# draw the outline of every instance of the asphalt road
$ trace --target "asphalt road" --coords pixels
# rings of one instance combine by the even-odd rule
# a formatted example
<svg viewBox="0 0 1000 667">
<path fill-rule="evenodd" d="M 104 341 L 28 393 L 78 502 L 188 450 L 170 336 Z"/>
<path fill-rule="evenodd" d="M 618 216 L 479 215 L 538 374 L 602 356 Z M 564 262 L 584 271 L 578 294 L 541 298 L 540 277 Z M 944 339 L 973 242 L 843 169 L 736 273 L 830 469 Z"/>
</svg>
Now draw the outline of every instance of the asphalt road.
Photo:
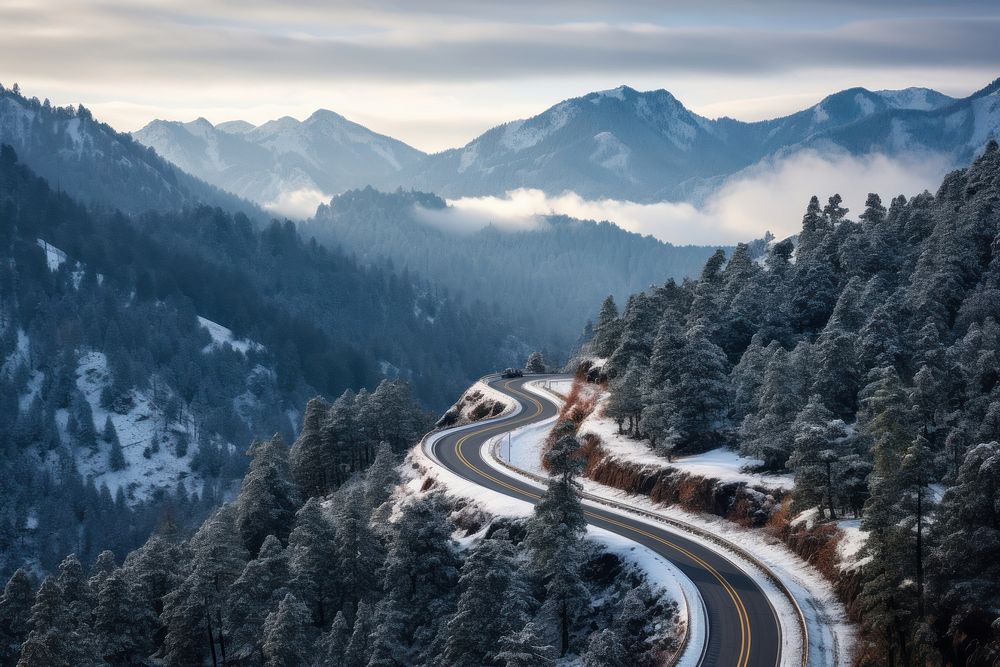
<svg viewBox="0 0 1000 667">
<path fill-rule="evenodd" d="M 627 512 L 587 507 L 587 519 L 591 524 L 619 534 L 648 547 L 672 562 L 691 580 L 701 593 L 708 615 L 708 638 L 701 665 L 773 667 L 779 664 L 781 636 L 777 617 L 765 595 L 755 582 L 724 556 L 665 527 L 654 526 L 630 516 Z M 556 404 L 523 390 L 524 383 L 539 379 L 537 375 L 507 381 L 494 376 L 486 379 L 493 388 L 511 397 L 523 406 L 519 414 L 475 428 L 448 433 L 434 443 L 434 452 L 440 462 L 459 476 L 496 491 L 531 502 L 539 499 L 540 487 L 496 470 L 482 459 L 481 446 L 489 438 L 517 427 L 551 418 L 559 412 Z"/>
</svg>

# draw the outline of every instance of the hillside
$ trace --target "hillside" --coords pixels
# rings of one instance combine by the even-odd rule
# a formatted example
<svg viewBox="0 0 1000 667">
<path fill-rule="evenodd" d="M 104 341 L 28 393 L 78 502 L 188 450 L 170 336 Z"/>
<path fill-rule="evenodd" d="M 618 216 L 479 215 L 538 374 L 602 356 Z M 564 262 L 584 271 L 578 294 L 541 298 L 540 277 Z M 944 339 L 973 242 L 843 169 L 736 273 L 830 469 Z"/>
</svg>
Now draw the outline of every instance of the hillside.
<svg viewBox="0 0 1000 667">
<path fill-rule="evenodd" d="M 93 118 L 85 107 L 52 107 L 47 100 L 24 97 L 16 85 L 11 90 L 0 85 L 0 143 L 13 146 L 22 161 L 40 175 L 51 181 L 56 189 L 67 193 L 85 204 L 117 208 L 130 214 L 151 210 L 167 210 L 202 204 L 222 207 L 234 212 L 241 212 L 256 220 L 263 219 L 263 214 L 254 204 L 212 186 L 180 170 L 128 136 Z"/>
<path fill-rule="evenodd" d="M 993 140 L 969 168 L 948 174 L 937 192 L 895 197 L 887 208 L 875 193 L 855 221 L 834 194 L 823 207 L 815 197 L 809 202 L 798 238 L 774 244 L 762 266 L 751 260 L 746 246 L 711 257 L 699 280 L 680 286 L 673 283 L 630 297 L 621 315 L 609 298 L 584 353 L 603 359 L 612 394 L 603 412 L 631 437 L 647 441 L 661 455 L 693 454 L 726 445 L 759 462 L 760 471 L 795 473 L 790 505 L 779 511 L 823 523 L 854 517 L 867 536 L 855 573 L 837 582 L 865 632 L 864 662 L 892 665 L 893 656 L 922 655 L 969 664 L 989 664 L 1000 648 L 993 622 L 998 589 L 997 510 L 994 501 L 1000 452 L 1000 388 L 996 371 L 1000 350 L 1000 208 L 1000 149 Z"/>
<path fill-rule="evenodd" d="M 470 302 L 477 301 L 498 307 L 508 330 L 543 344 L 553 357 L 565 357 L 587 319 L 595 302 L 609 291 L 619 298 L 670 278 L 681 280 L 695 275 L 714 249 L 702 246 L 675 246 L 621 229 L 613 224 L 550 216 L 539 219 L 532 229 L 512 229 L 491 225 L 464 229 L 461 221 L 463 214 L 432 194 L 413 192 L 382 193 L 370 188 L 344 193 L 318 209 L 315 217 L 300 226 L 302 233 L 328 245 L 341 247 L 366 262 L 390 261 L 394 267 L 421 275 Z M 458 231 L 448 225 L 459 225 Z"/>
</svg>

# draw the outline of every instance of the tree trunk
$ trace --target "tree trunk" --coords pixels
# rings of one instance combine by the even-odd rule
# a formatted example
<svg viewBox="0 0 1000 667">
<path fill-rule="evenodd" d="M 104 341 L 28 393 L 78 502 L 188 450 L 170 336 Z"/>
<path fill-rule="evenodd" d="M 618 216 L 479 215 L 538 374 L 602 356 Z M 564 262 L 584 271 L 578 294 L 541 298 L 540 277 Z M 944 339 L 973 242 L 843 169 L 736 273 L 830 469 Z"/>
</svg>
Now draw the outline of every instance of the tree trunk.
<svg viewBox="0 0 1000 667">
<path fill-rule="evenodd" d="M 829 511 L 831 520 L 835 520 L 836 518 L 832 494 L 832 462 L 827 460 L 826 467 L 828 484 L 827 485 L 827 494 Z"/>
<path fill-rule="evenodd" d="M 226 647 L 221 614 L 221 609 L 216 609 L 217 622 L 219 627 L 218 634 L 222 660 L 224 665 L 226 662 Z"/>
<path fill-rule="evenodd" d="M 207 609 L 205 615 L 206 617 L 208 638 L 212 662 L 212 667 L 216 667 L 218 666 L 215 644 L 215 639 L 211 621 L 211 616 Z"/>
<path fill-rule="evenodd" d="M 567 649 L 568 651 L 569 635 L 569 625 L 567 604 L 564 600 L 561 604 L 561 645 L 560 656 L 565 656 Z"/>
<path fill-rule="evenodd" d="M 923 490 L 921 485 L 917 491 L 916 522 L 917 533 L 916 536 L 916 576 L 917 580 L 918 614 L 919 618 L 924 619 L 924 577 L 922 543 L 923 505 Z"/>
</svg>

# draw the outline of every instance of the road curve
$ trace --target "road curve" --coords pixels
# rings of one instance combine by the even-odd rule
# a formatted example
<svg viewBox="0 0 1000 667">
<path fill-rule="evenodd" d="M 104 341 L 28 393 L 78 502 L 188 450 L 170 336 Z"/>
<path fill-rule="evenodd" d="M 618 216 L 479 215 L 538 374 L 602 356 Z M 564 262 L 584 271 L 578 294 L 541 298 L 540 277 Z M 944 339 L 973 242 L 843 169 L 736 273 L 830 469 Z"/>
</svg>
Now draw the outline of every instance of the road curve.
<svg viewBox="0 0 1000 667">
<path fill-rule="evenodd" d="M 725 556 L 668 528 L 655 526 L 622 512 L 587 505 L 586 512 L 588 522 L 648 547 L 672 562 L 698 589 L 704 601 L 708 619 L 708 638 L 700 664 L 705 666 L 774 667 L 780 663 L 781 634 L 777 617 L 765 594 L 755 582 Z M 467 428 L 444 433 L 433 442 L 433 455 L 440 463 L 459 476 L 489 489 L 530 502 L 538 500 L 540 488 L 519 478 L 508 475 L 490 466 L 482 457 L 482 445 L 486 440 L 511 429 L 554 417 L 559 411 L 555 403 L 525 392 L 523 385 L 541 377 L 562 378 L 566 376 L 534 376 L 510 380 L 491 376 L 484 379 L 491 387 L 518 402 L 522 408 L 519 413 L 484 424 L 478 428 Z"/>
</svg>

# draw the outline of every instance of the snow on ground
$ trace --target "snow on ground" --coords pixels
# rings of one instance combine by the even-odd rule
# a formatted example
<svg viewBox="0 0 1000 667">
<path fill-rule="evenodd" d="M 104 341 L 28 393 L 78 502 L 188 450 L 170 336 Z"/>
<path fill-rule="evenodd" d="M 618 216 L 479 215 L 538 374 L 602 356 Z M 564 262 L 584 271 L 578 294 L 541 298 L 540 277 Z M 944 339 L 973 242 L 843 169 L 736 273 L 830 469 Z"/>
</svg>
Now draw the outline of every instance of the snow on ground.
<svg viewBox="0 0 1000 667">
<path fill-rule="evenodd" d="M 612 420 L 602 416 L 607 396 L 605 395 L 598 404 L 594 411 L 581 425 L 579 435 L 593 433 L 601 438 L 605 450 L 612 456 L 642 465 L 676 469 L 695 476 L 718 479 L 723 482 L 739 482 L 768 488 L 787 490 L 794 486 L 794 477 L 790 474 L 767 474 L 744 472 L 745 469 L 760 465 L 760 461 L 744 457 L 729 449 L 721 448 L 697 455 L 677 458 L 671 461 L 652 451 L 648 444 L 619 434 L 617 424 Z"/>
<path fill-rule="evenodd" d="M 42 239 L 37 239 L 37 244 L 45 251 L 47 264 L 50 271 L 57 271 L 59 268 L 67 259 L 66 253 L 53 246 Z"/>
<path fill-rule="evenodd" d="M 28 361 L 30 348 L 28 335 L 22 329 L 18 328 L 17 333 L 17 339 L 15 348 L 3 362 L 0 366 L 0 374 L 7 374 L 13 371 L 19 365 Z"/>
<path fill-rule="evenodd" d="M 545 438 L 553 426 L 554 418 L 523 427 L 501 435 L 494 439 L 498 444 L 498 454 L 505 460 L 520 469 L 542 476 L 547 476 L 547 472 L 542 468 L 542 451 Z"/>
<path fill-rule="evenodd" d="M 516 403 L 506 395 L 492 388 L 485 382 L 481 380 L 473 384 L 462 396 L 445 414 L 442 420 L 450 416 L 455 417 L 451 422 L 443 422 L 452 425 L 461 425 L 480 421 L 486 417 L 493 417 L 509 414 L 515 407 Z M 497 405 L 501 406 L 501 412 L 493 412 Z"/>
<path fill-rule="evenodd" d="M 259 351 L 264 349 L 260 343 L 244 339 L 235 339 L 231 330 L 215 322 L 199 316 L 198 321 L 201 326 L 208 331 L 212 338 L 213 342 L 204 348 L 203 352 L 207 353 L 214 348 L 221 348 L 226 344 L 230 345 L 233 349 L 244 354 L 251 350 Z"/>
<path fill-rule="evenodd" d="M 859 553 L 867 538 L 868 532 L 860 529 L 860 519 L 850 519 L 837 521 L 838 528 L 844 534 L 837 545 L 837 551 L 842 569 L 855 569 L 861 565 L 863 561 L 859 557 Z"/>
<path fill-rule="evenodd" d="M 127 499 L 137 501 L 149 498 L 156 488 L 175 489 L 178 482 L 183 480 L 189 492 L 202 492 L 202 481 L 190 472 L 191 459 L 197 445 L 191 443 L 186 454 L 180 457 L 176 455 L 175 442 L 178 437 L 189 437 L 187 425 L 177 422 L 167 423 L 161 410 L 155 406 L 147 392 L 133 391 L 134 407 L 124 415 L 105 410 L 100 404 L 101 391 L 110 379 L 105 354 L 97 352 L 88 352 L 81 356 L 77 372 L 77 386 L 90 403 L 98 436 L 98 447 L 96 451 L 87 448 L 73 447 L 81 475 L 93 477 L 96 485 L 106 483 L 113 495 L 122 487 Z M 101 437 L 106 419 L 109 414 L 116 429 L 127 465 L 122 471 L 111 471 L 108 466 L 109 445 Z M 151 448 L 155 438 L 159 441 L 159 452 L 151 452 L 148 458 L 143 454 L 147 447 Z"/>
</svg>

